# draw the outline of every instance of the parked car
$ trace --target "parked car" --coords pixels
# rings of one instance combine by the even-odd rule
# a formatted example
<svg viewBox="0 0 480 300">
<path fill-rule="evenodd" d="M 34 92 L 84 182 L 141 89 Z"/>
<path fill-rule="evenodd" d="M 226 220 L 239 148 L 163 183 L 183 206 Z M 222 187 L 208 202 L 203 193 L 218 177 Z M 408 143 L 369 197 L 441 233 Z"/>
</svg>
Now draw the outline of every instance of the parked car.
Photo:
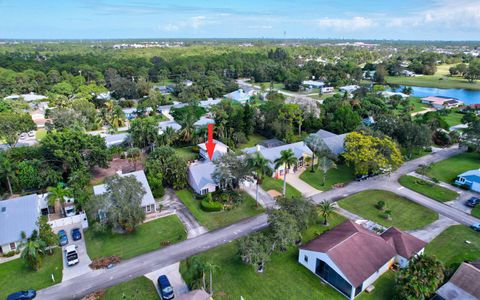
<svg viewBox="0 0 480 300">
<path fill-rule="evenodd" d="M 28 134 L 29 137 L 34 137 L 35 135 L 35 131 L 29 131 Z"/>
<path fill-rule="evenodd" d="M 67 235 L 65 231 L 65 230 L 61 229 L 58 233 L 59 242 L 60 246 L 64 246 L 68 244 L 69 243 Z"/>
<path fill-rule="evenodd" d="M 34 299 L 36 296 L 36 291 L 34 290 L 24 290 L 26 291 L 21 291 L 14 293 L 10 294 L 7 298 L 7 300 L 21 300 Z"/>
<path fill-rule="evenodd" d="M 361 181 L 365 180 L 369 178 L 369 175 L 363 174 L 364 175 L 358 174 L 360 175 L 356 175 L 355 178 L 356 181 Z"/>
<path fill-rule="evenodd" d="M 77 254 L 76 247 L 78 246 L 74 245 L 69 245 L 71 246 L 67 246 L 64 251 L 68 266 L 72 266 L 79 263 L 78 252 Z"/>
<path fill-rule="evenodd" d="M 480 231 L 480 223 L 475 223 L 470 226 L 473 230 L 478 231 Z"/>
<path fill-rule="evenodd" d="M 466 201 L 465 204 L 465 205 L 473 208 L 474 207 L 480 203 L 480 198 L 474 197 L 472 197 Z"/>
<path fill-rule="evenodd" d="M 162 275 L 157 279 L 159 289 L 161 296 L 162 299 L 165 300 L 173 299 L 174 297 L 174 292 L 172 287 L 166 275 Z"/>
<path fill-rule="evenodd" d="M 81 232 L 79 228 L 73 228 L 71 231 L 71 235 L 73 240 L 76 241 L 81 239 L 82 237 Z"/>
<path fill-rule="evenodd" d="M 76 216 L 76 212 L 75 205 L 73 203 L 67 203 L 69 204 L 65 204 L 64 213 L 66 217 Z"/>
</svg>

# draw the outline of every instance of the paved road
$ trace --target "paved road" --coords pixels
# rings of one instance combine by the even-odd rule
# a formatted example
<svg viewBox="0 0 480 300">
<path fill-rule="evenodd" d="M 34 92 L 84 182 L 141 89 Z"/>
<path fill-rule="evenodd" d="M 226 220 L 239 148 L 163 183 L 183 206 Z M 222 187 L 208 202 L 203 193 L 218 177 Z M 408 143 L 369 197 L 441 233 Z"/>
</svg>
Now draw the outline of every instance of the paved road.
<svg viewBox="0 0 480 300">
<path fill-rule="evenodd" d="M 107 288 L 154 271 L 182 260 L 188 257 L 229 242 L 237 238 L 247 235 L 252 232 L 260 230 L 267 226 L 267 217 L 264 213 L 258 216 L 244 220 L 224 228 L 206 233 L 191 239 L 186 240 L 168 247 L 144 254 L 123 262 L 109 270 L 98 270 L 79 276 L 72 280 L 65 281 L 60 284 L 39 291 L 37 295 L 38 299 L 58 300 L 59 299 L 78 299 L 88 294 L 98 290 Z"/>
</svg>

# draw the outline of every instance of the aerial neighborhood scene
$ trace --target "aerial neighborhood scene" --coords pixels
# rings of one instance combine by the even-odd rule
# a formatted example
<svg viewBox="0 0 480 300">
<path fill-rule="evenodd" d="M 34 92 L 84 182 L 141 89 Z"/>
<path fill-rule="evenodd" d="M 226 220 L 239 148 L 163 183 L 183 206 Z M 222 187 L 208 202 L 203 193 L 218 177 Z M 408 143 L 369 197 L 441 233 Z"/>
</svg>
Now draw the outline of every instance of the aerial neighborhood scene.
<svg viewBox="0 0 480 300">
<path fill-rule="evenodd" d="M 480 0 L 330 1 L 321 0 L 205 1 L 139 0 L 65 1 L 0 0 L 0 261 L 0 300 L 33 299 L 58 300 L 160 299 L 201 300 L 353 299 L 366 300 L 480 300 Z"/>
</svg>

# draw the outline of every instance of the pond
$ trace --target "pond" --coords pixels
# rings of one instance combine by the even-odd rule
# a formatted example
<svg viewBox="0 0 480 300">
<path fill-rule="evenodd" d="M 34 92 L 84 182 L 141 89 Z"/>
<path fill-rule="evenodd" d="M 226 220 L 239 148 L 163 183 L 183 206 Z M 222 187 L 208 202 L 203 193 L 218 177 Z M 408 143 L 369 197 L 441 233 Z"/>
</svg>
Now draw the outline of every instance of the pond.
<svg viewBox="0 0 480 300">
<path fill-rule="evenodd" d="M 413 90 L 412 96 L 423 98 L 429 96 L 440 96 L 456 98 L 462 101 L 466 104 L 471 104 L 480 103 L 480 90 L 455 89 L 450 89 L 430 88 L 426 87 L 410 86 Z M 395 91 L 400 91 L 404 88 L 402 86 Z"/>
</svg>

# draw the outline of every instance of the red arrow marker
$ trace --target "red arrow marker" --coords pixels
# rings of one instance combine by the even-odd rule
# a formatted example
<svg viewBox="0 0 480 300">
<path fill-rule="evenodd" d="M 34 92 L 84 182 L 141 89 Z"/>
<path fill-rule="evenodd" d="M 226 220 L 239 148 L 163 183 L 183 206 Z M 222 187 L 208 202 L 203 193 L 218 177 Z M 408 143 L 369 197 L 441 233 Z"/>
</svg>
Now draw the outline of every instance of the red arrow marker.
<svg viewBox="0 0 480 300">
<path fill-rule="evenodd" d="M 209 158 L 212 160 L 214 152 L 214 151 L 216 145 L 213 141 L 213 124 L 208 124 L 208 142 L 206 143 L 206 147 Z"/>
</svg>

